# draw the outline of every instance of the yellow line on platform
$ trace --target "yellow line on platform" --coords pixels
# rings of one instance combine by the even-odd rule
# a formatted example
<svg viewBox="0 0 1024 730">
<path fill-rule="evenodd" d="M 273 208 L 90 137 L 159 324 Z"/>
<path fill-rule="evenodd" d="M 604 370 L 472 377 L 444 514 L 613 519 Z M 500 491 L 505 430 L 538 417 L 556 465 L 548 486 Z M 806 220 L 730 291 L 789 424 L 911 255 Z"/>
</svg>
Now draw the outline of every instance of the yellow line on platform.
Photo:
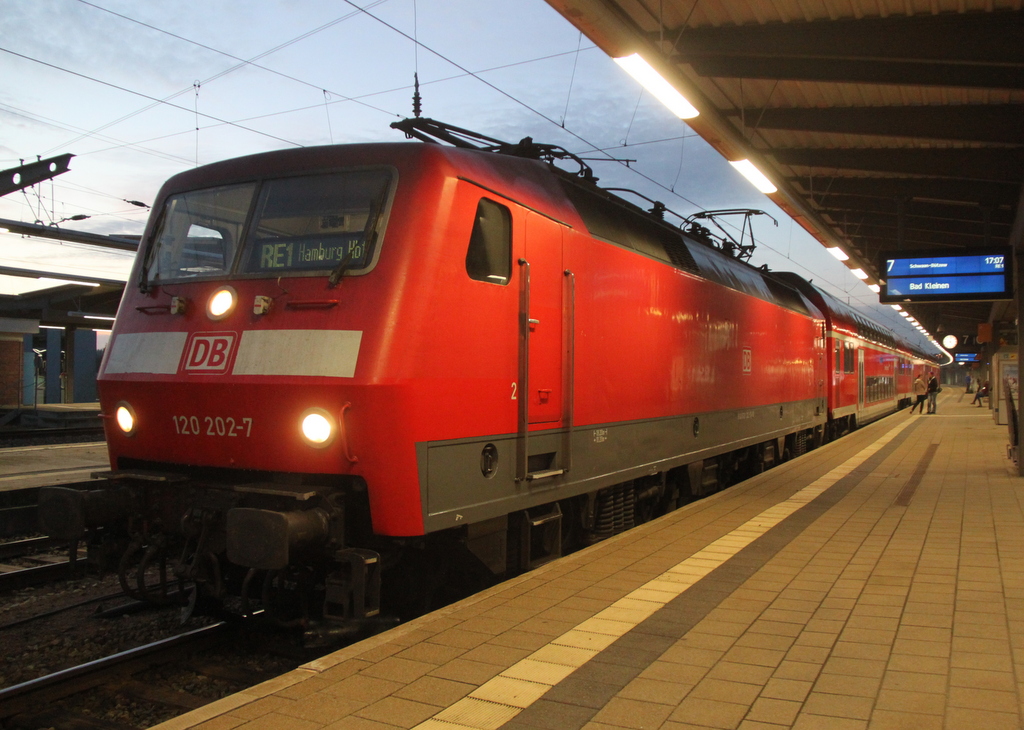
<svg viewBox="0 0 1024 730">
<path fill-rule="evenodd" d="M 867 447 L 790 497 L 768 509 L 575 627 L 482 685 L 466 697 L 416 726 L 413 730 L 494 730 L 515 717 L 569 675 L 614 642 L 764 534 L 828 489 L 876 453 L 914 421 L 907 419 Z"/>
</svg>

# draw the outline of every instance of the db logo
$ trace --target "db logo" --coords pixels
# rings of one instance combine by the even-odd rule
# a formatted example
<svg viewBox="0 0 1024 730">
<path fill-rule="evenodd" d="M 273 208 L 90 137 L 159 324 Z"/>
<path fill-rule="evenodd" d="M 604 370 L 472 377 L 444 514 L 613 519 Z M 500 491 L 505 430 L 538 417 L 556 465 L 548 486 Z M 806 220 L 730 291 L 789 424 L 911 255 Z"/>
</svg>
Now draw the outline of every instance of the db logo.
<svg viewBox="0 0 1024 730">
<path fill-rule="evenodd" d="M 214 374 L 227 372 L 230 363 L 236 336 L 233 332 L 214 333 L 194 334 L 189 339 L 181 369 L 186 372 Z"/>
</svg>

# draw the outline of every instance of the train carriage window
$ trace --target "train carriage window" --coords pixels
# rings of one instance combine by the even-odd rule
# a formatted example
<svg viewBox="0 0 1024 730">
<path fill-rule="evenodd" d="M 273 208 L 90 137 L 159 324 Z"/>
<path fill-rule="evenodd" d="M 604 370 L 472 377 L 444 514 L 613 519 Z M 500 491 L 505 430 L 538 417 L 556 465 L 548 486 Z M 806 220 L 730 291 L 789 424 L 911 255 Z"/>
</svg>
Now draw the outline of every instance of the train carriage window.
<svg viewBox="0 0 1024 730">
<path fill-rule="evenodd" d="M 207 275 L 221 275 L 230 269 L 256 186 L 251 183 L 188 192 L 171 196 L 165 204 L 154 240 L 147 257 L 148 265 L 147 276 L 150 281 L 172 280 Z"/>
<path fill-rule="evenodd" d="M 296 271 L 328 271 L 340 268 L 348 272 L 366 268 L 372 263 L 375 247 L 383 234 L 382 221 L 392 178 L 388 170 L 350 170 L 331 174 L 271 180 L 264 183 L 247 239 L 241 269 L 242 273 L 263 273 L 278 274 Z"/>
<path fill-rule="evenodd" d="M 478 205 L 465 261 L 466 270 L 471 279 L 504 285 L 509 282 L 511 271 L 511 214 L 508 208 L 483 197 Z"/>
</svg>

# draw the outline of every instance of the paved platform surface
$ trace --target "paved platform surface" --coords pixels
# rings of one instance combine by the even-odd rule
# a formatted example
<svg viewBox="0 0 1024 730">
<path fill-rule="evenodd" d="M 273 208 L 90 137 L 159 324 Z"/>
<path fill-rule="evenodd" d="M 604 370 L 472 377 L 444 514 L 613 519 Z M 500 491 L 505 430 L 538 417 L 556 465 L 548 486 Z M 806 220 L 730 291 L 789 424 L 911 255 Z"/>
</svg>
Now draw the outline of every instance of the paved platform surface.
<svg viewBox="0 0 1024 730">
<path fill-rule="evenodd" d="M 161 729 L 345 730 L 543 728 L 656 728 L 829 729 L 892 728 L 993 730 L 1024 727 L 1024 481 L 1006 458 L 1007 428 L 994 425 L 989 409 L 972 407 L 961 390 L 945 388 L 935 415 L 897 414 L 721 493 L 442 610 L 320 659 L 268 682 L 157 726 Z"/>
<path fill-rule="evenodd" d="M 0 448 L 0 492 L 15 491 L 22 489 L 90 480 L 91 473 L 109 470 L 110 466 L 105 442 L 31 446 Z"/>
</svg>

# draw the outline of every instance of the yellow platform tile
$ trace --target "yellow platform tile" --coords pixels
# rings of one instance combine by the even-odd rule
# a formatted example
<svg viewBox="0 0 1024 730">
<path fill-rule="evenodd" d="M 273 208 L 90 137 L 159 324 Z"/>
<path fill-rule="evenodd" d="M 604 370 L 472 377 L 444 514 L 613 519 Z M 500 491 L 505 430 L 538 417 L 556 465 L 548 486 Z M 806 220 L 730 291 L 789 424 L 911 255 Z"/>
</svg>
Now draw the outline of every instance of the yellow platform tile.
<svg viewBox="0 0 1024 730">
<path fill-rule="evenodd" d="M 495 730 L 519 714 L 521 708 L 511 706 L 479 699 L 466 697 L 417 727 L 427 730 L 426 724 L 434 720 L 452 723 L 477 730 Z M 439 723 L 431 727 L 440 728 L 445 726 Z"/>
<path fill-rule="evenodd" d="M 550 663 L 527 658 L 519 662 L 500 674 L 504 676 L 553 686 L 575 671 L 576 667 Z"/>
<path fill-rule="evenodd" d="M 583 631 L 609 635 L 617 637 L 621 636 L 635 627 L 633 623 L 614 620 L 602 619 L 594 617 L 579 624 L 575 628 Z"/>
<path fill-rule="evenodd" d="M 489 681 L 471 693 L 469 697 L 525 709 L 551 689 L 551 685 L 538 683 L 506 676 L 498 676 Z"/>
<path fill-rule="evenodd" d="M 602 650 L 617 640 L 618 636 L 573 629 L 553 640 L 552 644 L 593 650 L 598 651 Z"/>
<path fill-rule="evenodd" d="M 540 661 L 569 666 L 576 668 L 581 666 L 599 653 L 599 650 L 586 648 L 573 647 L 555 644 L 549 644 L 532 653 L 529 658 Z"/>
</svg>

